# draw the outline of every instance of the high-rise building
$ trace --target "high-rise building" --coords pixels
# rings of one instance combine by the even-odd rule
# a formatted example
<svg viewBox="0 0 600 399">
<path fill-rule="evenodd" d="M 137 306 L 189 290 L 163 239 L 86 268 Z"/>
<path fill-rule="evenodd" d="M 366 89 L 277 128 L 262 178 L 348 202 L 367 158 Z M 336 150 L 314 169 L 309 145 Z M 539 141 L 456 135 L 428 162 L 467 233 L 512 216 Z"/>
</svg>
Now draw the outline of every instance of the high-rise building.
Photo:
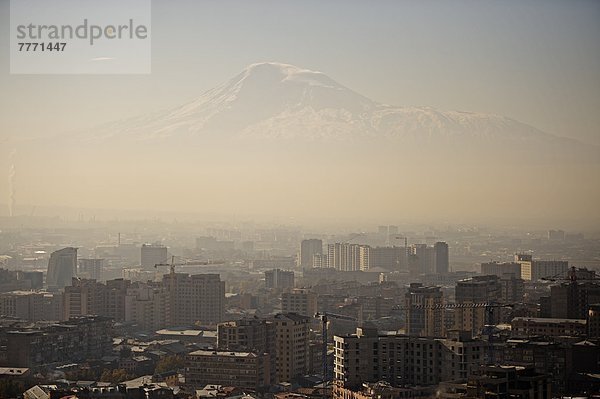
<svg viewBox="0 0 600 399">
<path fill-rule="evenodd" d="M 225 291 L 225 282 L 220 280 L 220 274 L 206 274 L 190 275 L 183 273 L 174 273 L 175 278 L 172 282 L 170 273 L 163 275 L 163 286 L 169 290 L 173 289 L 171 296 L 172 300 L 171 315 L 173 325 L 187 325 L 198 323 L 206 325 L 215 324 L 223 321 L 224 313 Z"/>
<path fill-rule="evenodd" d="M 395 271 L 404 270 L 406 267 L 406 248 L 397 246 L 379 247 L 371 247 L 363 244 L 360 248 L 360 269 L 365 271 L 376 268 L 384 269 L 390 271 Z"/>
<path fill-rule="evenodd" d="M 63 298 L 64 302 L 63 308 L 64 314 L 64 319 L 67 320 L 72 317 L 90 315 L 105 315 L 106 311 L 106 286 L 94 280 L 77 278 L 73 278 L 70 286 L 65 287 Z"/>
<path fill-rule="evenodd" d="M 154 270 L 156 264 L 163 263 L 167 263 L 168 259 L 168 251 L 167 247 L 160 244 L 143 244 L 141 248 L 141 260 L 140 262 L 142 269 L 149 270 Z"/>
<path fill-rule="evenodd" d="M 435 260 L 435 251 L 434 247 L 423 244 L 413 244 L 408 248 L 409 264 L 409 271 L 413 274 L 431 274 L 435 272 L 436 265 Z"/>
<path fill-rule="evenodd" d="M 155 331 L 167 327 L 170 322 L 170 295 L 167 289 L 162 286 L 153 285 L 136 282 L 134 286 L 128 288 L 124 300 L 125 321 L 137 324 L 142 329 Z"/>
<path fill-rule="evenodd" d="M 64 322 L 51 324 L 45 323 L 38 326 L 11 330 L 6 333 L 6 363 L 14 367 L 37 367 L 52 363 L 69 363 L 86 361 L 90 359 L 99 359 L 112 352 L 112 333 L 113 321 L 108 318 L 96 316 L 74 318 Z"/>
<path fill-rule="evenodd" d="M 78 276 L 84 278 L 98 280 L 102 279 L 102 273 L 104 266 L 104 259 L 87 259 L 83 258 L 78 260 Z"/>
<path fill-rule="evenodd" d="M 492 275 L 490 276 L 476 276 L 458 281 L 455 287 L 455 300 L 457 304 L 466 304 L 499 303 L 502 295 L 502 291 L 498 276 Z M 486 307 L 465 306 L 467 307 L 457 307 L 455 310 L 455 328 L 461 331 L 468 331 L 474 335 L 478 334 L 486 324 Z"/>
<path fill-rule="evenodd" d="M 277 358 L 276 347 L 276 327 L 273 321 L 254 318 L 248 318 L 240 320 L 227 322 L 218 324 L 217 331 L 217 346 L 219 350 L 235 351 L 252 352 L 258 355 L 269 354 L 270 382 L 275 384 L 277 377 L 277 373 L 276 362 Z"/>
<path fill-rule="evenodd" d="M 365 382 L 387 381 L 394 386 L 417 385 L 433 385 L 446 380 L 466 379 L 483 361 L 485 342 L 457 334 L 447 339 L 427 337 L 415 337 L 388 333 L 379 335 L 375 328 L 360 327 L 355 334 L 335 336 L 334 374 L 337 387 L 356 388 Z"/>
<path fill-rule="evenodd" d="M 434 270 L 436 274 L 447 274 L 449 271 L 449 250 L 447 242 L 436 242 L 434 246 L 435 266 Z"/>
<path fill-rule="evenodd" d="M 289 382 L 300 376 L 304 375 L 308 372 L 309 364 L 309 332 L 310 318 L 305 316 L 293 313 L 277 314 L 273 319 L 276 326 L 277 375 L 279 382 Z"/>
<path fill-rule="evenodd" d="M 546 278 L 566 277 L 569 268 L 568 261 L 550 260 L 533 260 L 531 254 L 515 254 L 515 262 L 520 264 L 521 268 L 521 276 L 522 280 L 535 281 Z"/>
<path fill-rule="evenodd" d="M 495 275 L 500 277 L 506 274 L 513 274 L 516 278 L 521 278 L 521 265 L 516 262 L 488 262 L 484 263 L 481 263 L 481 275 Z"/>
<path fill-rule="evenodd" d="M 282 313 L 296 313 L 304 316 L 313 317 L 317 311 L 317 295 L 305 288 L 294 289 L 290 292 L 286 292 L 282 293 Z"/>
<path fill-rule="evenodd" d="M 343 271 L 356 271 L 361 270 L 361 255 L 360 250 L 363 245 L 346 243 L 336 243 L 332 244 L 329 244 L 327 250 L 327 259 L 328 267 Z"/>
<path fill-rule="evenodd" d="M 406 333 L 411 336 L 442 337 L 445 335 L 444 320 L 444 310 L 442 306 L 444 303 L 443 294 L 440 287 L 424 286 L 420 283 L 411 283 L 408 291 L 405 296 L 406 318 Z"/>
<path fill-rule="evenodd" d="M 4 316 L 14 317 L 19 319 L 32 321 L 45 320 L 52 320 L 47 318 L 44 307 L 45 295 L 44 293 L 31 291 L 11 291 L 13 292 L 0 293 L 0 314 Z"/>
<path fill-rule="evenodd" d="M 117 321 L 125 321 L 125 298 L 131 282 L 122 278 L 109 280 L 104 284 L 92 279 L 73 278 L 72 285 L 66 288 L 63 297 L 64 303 L 63 307 L 65 320 L 75 316 L 92 315 L 99 315 L 109 317 Z"/>
<path fill-rule="evenodd" d="M 586 319 L 590 305 L 600 303 L 600 285 L 592 282 L 581 282 L 566 282 L 550 286 L 550 317 L 554 318 L 573 319 Z"/>
<path fill-rule="evenodd" d="M 77 275 L 77 248 L 67 247 L 62 249 L 52 252 L 48 264 L 46 282 L 49 289 L 54 290 L 62 289 L 63 288 L 71 283 L 71 279 Z"/>
<path fill-rule="evenodd" d="M 294 271 L 287 271 L 279 269 L 274 269 L 265 272 L 265 287 L 269 289 L 290 289 L 294 288 Z"/>
<path fill-rule="evenodd" d="M 524 281 L 519 276 L 512 273 L 507 273 L 500 276 L 501 295 L 500 299 L 502 303 L 518 303 L 523 301 L 524 291 Z"/>
<path fill-rule="evenodd" d="M 316 255 L 321 255 L 323 252 L 323 245 L 322 240 L 318 239 L 306 239 L 301 242 L 300 252 L 299 267 L 306 268 L 315 267 L 313 263 L 313 257 Z"/>
</svg>

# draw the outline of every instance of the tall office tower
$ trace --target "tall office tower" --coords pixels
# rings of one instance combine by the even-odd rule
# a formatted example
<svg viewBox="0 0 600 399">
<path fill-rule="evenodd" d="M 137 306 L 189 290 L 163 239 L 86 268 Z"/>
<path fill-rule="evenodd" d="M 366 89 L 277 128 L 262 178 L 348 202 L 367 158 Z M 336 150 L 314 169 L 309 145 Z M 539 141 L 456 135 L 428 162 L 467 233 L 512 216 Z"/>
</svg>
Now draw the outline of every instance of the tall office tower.
<svg viewBox="0 0 600 399">
<path fill-rule="evenodd" d="M 241 320 L 219 323 L 217 329 L 217 346 L 219 350 L 236 351 L 252 352 L 258 355 L 268 354 L 269 359 L 270 379 L 271 383 L 275 383 L 277 378 L 276 327 L 273 321 L 269 320 L 247 318 Z"/>
<path fill-rule="evenodd" d="M 294 271 L 286 271 L 279 269 L 274 269 L 265 272 L 265 284 L 266 288 L 275 289 L 290 289 L 294 288 Z"/>
<path fill-rule="evenodd" d="M 331 267 L 341 271 L 356 271 L 360 270 L 361 264 L 361 258 L 360 249 L 362 246 L 358 244 L 342 243 L 336 243 L 334 244 L 329 244 L 327 251 L 327 259 L 329 267 Z"/>
<path fill-rule="evenodd" d="M 278 382 L 289 382 L 300 376 L 304 375 L 308 372 L 309 364 L 309 334 L 310 318 L 305 316 L 293 313 L 277 314 L 273 319 L 276 326 L 277 375 Z"/>
<path fill-rule="evenodd" d="M 205 325 L 213 325 L 223 321 L 224 313 L 225 291 L 225 282 L 220 280 L 220 274 L 206 274 L 190 275 L 183 273 L 175 273 L 173 281 L 170 274 L 164 274 L 162 284 L 165 289 L 169 290 L 173 289 L 171 296 L 172 297 L 170 314 L 173 325 L 190 325 L 195 323 L 199 323 Z"/>
<path fill-rule="evenodd" d="M 301 242 L 300 253 L 299 266 L 303 268 L 307 268 L 314 267 L 313 259 L 315 255 L 321 255 L 323 252 L 323 245 L 322 240 L 318 239 L 306 239 Z"/>
<path fill-rule="evenodd" d="M 458 281 L 455 287 L 455 299 L 457 304 L 494 303 L 499 303 L 502 296 L 502 288 L 498 276 L 491 275 L 489 276 L 476 276 Z M 486 307 L 459 307 L 455 309 L 455 328 L 461 331 L 469 331 L 473 335 L 479 334 L 486 323 Z M 497 320 L 489 320 L 490 323 L 497 323 Z"/>
<path fill-rule="evenodd" d="M 428 246 L 425 244 L 414 244 L 409 247 L 409 269 L 412 265 L 413 270 L 411 270 L 411 273 L 424 274 L 430 274 L 435 272 L 435 252 L 434 247 Z"/>
<path fill-rule="evenodd" d="M 420 283 L 411 283 L 407 293 L 405 295 L 406 319 L 406 334 L 413 336 L 440 337 L 445 336 L 444 319 L 444 310 L 442 306 L 444 303 L 443 294 L 440 287 L 424 286 Z"/>
<path fill-rule="evenodd" d="M 143 244 L 141 248 L 141 265 L 142 269 L 149 270 L 155 270 L 155 265 L 161 263 L 168 263 L 168 254 L 167 247 L 160 244 Z"/>
<path fill-rule="evenodd" d="M 391 226 L 388 226 L 388 233 L 390 236 L 393 235 L 397 235 L 399 231 L 399 230 L 398 226 L 393 225 L 389 225 Z"/>
<path fill-rule="evenodd" d="M 568 269 L 568 261 L 548 260 L 533 260 L 531 254 L 515 254 L 515 262 L 520 264 L 521 268 L 521 277 L 523 280 L 534 281 L 549 277 L 566 277 Z"/>
<path fill-rule="evenodd" d="M 78 276 L 84 278 L 98 280 L 102 279 L 102 273 L 104 266 L 104 259 L 90 259 L 84 258 L 78 260 Z"/>
<path fill-rule="evenodd" d="M 286 292 L 282 293 L 282 313 L 297 313 L 304 316 L 313 317 L 317 311 L 317 295 L 308 289 L 295 289 L 290 292 Z"/>
<path fill-rule="evenodd" d="M 435 266 L 435 274 L 447 274 L 449 271 L 449 250 L 447 242 L 436 242 L 434 246 Z"/>
<path fill-rule="evenodd" d="M 50 257 L 48 264 L 46 280 L 47 286 L 50 290 L 56 290 L 61 289 L 70 284 L 72 278 L 76 276 L 77 270 L 77 248 L 67 247 L 53 252 Z"/>
</svg>

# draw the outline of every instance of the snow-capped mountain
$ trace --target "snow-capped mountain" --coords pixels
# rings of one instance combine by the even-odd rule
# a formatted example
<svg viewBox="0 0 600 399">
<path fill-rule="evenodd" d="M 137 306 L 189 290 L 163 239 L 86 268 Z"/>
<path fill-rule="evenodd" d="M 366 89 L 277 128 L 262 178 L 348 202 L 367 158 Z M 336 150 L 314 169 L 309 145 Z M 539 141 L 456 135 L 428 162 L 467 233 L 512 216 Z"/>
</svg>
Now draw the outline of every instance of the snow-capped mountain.
<svg viewBox="0 0 600 399">
<path fill-rule="evenodd" d="M 400 107 L 381 104 L 367 98 L 342 85 L 323 73 L 279 63 L 260 63 L 251 65 L 229 81 L 206 92 L 195 100 L 173 109 L 106 125 L 95 133 L 101 136 L 125 136 L 136 139 L 163 138 L 182 136 L 222 135 L 238 137 L 270 139 L 277 138 L 300 139 L 348 139 L 364 137 L 407 138 L 422 138 L 431 139 L 460 136 L 527 140 L 552 137 L 530 126 L 502 116 L 452 111 L 441 111 L 428 107 Z"/>
</svg>

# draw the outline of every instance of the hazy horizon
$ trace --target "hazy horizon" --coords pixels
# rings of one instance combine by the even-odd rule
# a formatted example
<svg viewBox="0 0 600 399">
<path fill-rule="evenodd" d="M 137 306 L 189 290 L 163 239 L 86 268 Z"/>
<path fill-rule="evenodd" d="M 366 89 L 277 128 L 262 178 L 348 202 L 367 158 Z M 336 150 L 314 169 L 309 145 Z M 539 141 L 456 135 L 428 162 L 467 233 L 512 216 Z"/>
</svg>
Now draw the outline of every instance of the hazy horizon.
<svg viewBox="0 0 600 399">
<path fill-rule="evenodd" d="M 573 2 L 381 2 L 375 7 L 365 2 L 204 2 L 152 2 L 152 74 L 144 75 L 9 75 L 7 52 L 0 55 L 0 165 L 9 184 L 0 184 L 0 198 L 7 199 L 0 213 L 6 216 L 11 194 L 15 201 L 15 215 L 29 213 L 28 206 L 94 210 L 130 210 L 222 215 L 314 222 L 320 220 L 356 220 L 358 224 L 390 221 L 517 224 L 545 227 L 592 229 L 600 224 L 600 153 L 600 48 L 600 3 L 584 0 Z M 221 103 L 209 95 L 256 62 L 280 62 L 319 72 L 333 81 L 298 80 L 301 90 L 314 90 L 309 97 L 301 97 L 282 80 L 272 84 L 273 77 L 243 81 L 244 96 L 227 86 L 224 92 L 248 101 Z M 410 132 L 416 141 L 362 143 L 361 132 L 377 137 Z M 9 4 L 0 0 L 0 45 L 8 46 Z M 252 140 L 213 143 L 238 129 Z M 175 109 L 184 115 L 174 123 L 161 111 Z M 356 111 L 362 100 L 355 93 L 378 104 Z M 116 136 L 99 139 L 98 129 Z M 582 144 L 556 140 L 552 136 L 576 140 Z M 186 105 L 200 104 L 186 115 Z"/>
</svg>

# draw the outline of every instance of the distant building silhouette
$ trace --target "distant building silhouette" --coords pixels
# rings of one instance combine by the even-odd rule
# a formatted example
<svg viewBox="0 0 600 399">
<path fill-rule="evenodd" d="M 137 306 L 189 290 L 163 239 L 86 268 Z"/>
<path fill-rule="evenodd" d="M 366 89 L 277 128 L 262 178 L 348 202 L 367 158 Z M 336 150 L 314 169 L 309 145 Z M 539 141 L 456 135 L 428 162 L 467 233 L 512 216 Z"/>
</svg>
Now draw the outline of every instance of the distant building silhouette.
<svg viewBox="0 0 600 399">
<path fill-rule="evenodd" d="M 70 285 L 72 278 L 76 276 L 77 270 L 77 248 L 67 247 L 56 251 L 51 254 L 48 264 L 46 282 L 49 289 L 56 290 L 64 288 L 66 286 Z"/>
<path fill-rule="evenodd" d="M 435 260 L 435 273 L 440 274 L 447 274 L 449 271 L 449 250 L 447 242 L 436 242 L 434 246 Z"/>
<path fill-rule="evenodd" d="M 273 289 L 290 289 L 294 288 L 294 271 L 287 271 L 279 269 L 272 269 L 274 270 L 265 271 L 265 287 Z"/>
<path fill-rule="evenodd" d="M 167 247 L 160 244 L 143 244 L 141 248 L 141 267 L 146 270 L 154 269 L 154 265 L 161 263 L 166 263 L 168 259 Z"/>
<path fill-rule="evenodd" d="M 308 239 L 301 242 L 299 266 L 303 268 L 314 267 L 313 261 L 314 255 L 321 255 L 323 251 L 323 245 L 322 240 L 318 239 Z"/>
</svg>

